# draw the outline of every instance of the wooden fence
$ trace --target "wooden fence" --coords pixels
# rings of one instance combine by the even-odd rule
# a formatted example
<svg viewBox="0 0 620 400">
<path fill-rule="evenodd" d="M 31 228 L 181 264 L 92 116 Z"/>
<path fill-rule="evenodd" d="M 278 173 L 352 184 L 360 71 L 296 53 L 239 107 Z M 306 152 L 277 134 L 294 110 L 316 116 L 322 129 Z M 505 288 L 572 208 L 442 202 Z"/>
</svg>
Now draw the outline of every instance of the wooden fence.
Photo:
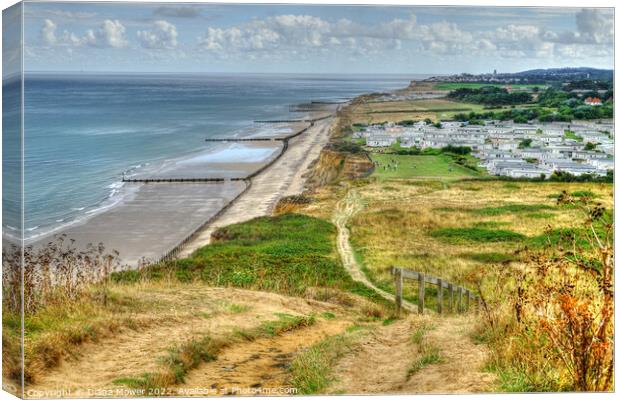
<svg viewBox="0 0 620 400">
<path fill-rule="evenodd" d="M 470 301 L 477 300 L 478 307 L 480 304 L 480 297 L 475 295 L 470 290 L 439 278 L 434 277 L 423 273 L 402 268 L 392 267 L 391 273 L 394 277 L 395 281 L 396 294 L 395 298 L 397 315 L 401 315 L 402 303 L 403 282 L 405 279 L 418 281 L 418 313 L 423 314 L 425 306 L 425 286 L 428 284 L 437 286 L 437 312 L 441 315 L 444 311 L 444 289 L 447 289 L 447 311 L 451 313 L 454 312 L 463 312 L 470 309 Z"/>
</svg>

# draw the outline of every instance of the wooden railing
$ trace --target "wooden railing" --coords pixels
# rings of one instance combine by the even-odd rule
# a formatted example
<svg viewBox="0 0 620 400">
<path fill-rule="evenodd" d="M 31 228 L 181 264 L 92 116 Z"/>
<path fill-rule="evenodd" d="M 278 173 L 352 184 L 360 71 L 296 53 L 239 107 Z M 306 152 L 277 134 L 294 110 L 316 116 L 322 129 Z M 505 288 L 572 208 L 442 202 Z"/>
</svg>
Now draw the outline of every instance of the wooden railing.
<svg viewBox="0 0 620 400">
<path fill-rule="evenodd" d="M 392 267 L 391 272 L 394 277 L 395 281 L 396 294 L 395 298 L 397 315 L 400 315 L 402 309 L 403 291 L 403 282 L 405 279 L 418 281 L 418 313 L 423 314 L 425 306 L 425 285 L 428 284 L 437 286 L 437 312 L 441 314 L 444 312 L 444 289 L 447 289 L 447 300 L 448 312 L 463 312 L 470 309 L 470 300 L 476 300 L 480 305 L 480 300 L 479 296 L 474 295 L 472 291 L 461 286 L 454 284 L 443 279 L 427 275 L 423 273 L 402 268 Z"/>
</svg>

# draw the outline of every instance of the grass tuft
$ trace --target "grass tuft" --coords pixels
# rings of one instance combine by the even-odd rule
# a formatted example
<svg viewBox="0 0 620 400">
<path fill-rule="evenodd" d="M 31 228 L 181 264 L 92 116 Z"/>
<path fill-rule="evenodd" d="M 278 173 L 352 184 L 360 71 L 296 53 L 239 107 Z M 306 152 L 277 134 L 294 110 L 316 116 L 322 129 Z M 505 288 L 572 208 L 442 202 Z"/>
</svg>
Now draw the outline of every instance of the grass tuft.
<svg viewBox="0 0 620 400">
<path fill-rule="evenodd" d="M 428 347 L 424 349 L 424 350 L 420 358 L 415 360 L 412 365 L 407 372 L 408 378 L 414 375 L 420 371 L 425 367 L 429 365 L 442 363 L 443 361 L 439 349 L 436 347 Z"/>
<path fill-rule="evenodd" d="M 354 337 L 350 332 L 338 335 L 329 337 L 310 347 L 297 356 L 292 362 L 291 367 L 292 385 L 298 389 L 300 394 L 314 394 L 319 393 L 327 388 L 333 380 L 331 374 L 334 363 L 351 348 L 354 342 Z"/>
</svg>

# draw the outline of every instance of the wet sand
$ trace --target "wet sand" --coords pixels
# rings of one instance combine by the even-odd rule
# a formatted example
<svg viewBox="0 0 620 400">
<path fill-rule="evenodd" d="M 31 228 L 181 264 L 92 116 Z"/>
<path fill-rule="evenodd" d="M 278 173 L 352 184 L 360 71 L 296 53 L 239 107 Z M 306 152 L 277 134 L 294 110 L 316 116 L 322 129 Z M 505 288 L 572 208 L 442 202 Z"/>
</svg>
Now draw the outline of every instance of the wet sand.
<svg viewBox="0 0 620 400">
<path fill-rule="evenodd" d="M 279 155 L 283 149 L 283 143 L 279 141 L 262 141 L 260 142 L 228 142 L 219 144 L 213 148 L 208 149 L 191 154 L 182 158 L 165 162 L 161 165 L 140 171 L 130 176 L 131 179 L 189 179 L 222 178 L 226 179 L 237 178 L 245 178 L 252 173 L 271 161 Z M 234 162 L 230 162 L 231 158 Z"/>
<path fill-rule="evenodd" d="M 103 242 L 107 251 L 116 250 L 120 253 L 121 262 L 134 268 L 142 258 L 154 261 L 173 248 L 182 240 L 219 212 L 227 204 L 246 188 L 246 183 L 242 181 L 221 183 L 173 183 L 129 184 L 139 186 L 136 192 L 117 206 L 80 224 L 72 226 L 63 231 L 68 237 L 76 239 L 76 247 L 81 248 L 87 244 Z M 45 243 L 50 239 L 39 241 Z"/>
</svg>

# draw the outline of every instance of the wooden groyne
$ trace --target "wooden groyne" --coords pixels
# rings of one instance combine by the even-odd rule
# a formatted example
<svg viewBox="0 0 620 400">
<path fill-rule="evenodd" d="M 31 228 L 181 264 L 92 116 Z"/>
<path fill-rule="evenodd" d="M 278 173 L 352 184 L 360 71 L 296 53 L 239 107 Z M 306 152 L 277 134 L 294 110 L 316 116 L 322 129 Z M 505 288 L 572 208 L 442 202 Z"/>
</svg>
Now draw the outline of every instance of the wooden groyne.
<svg viewBox="0 0 620 400">
<path fill-rule="evenodd" d="M 252 184 L 251 180 L 244 180 L 246 184 L 245 188 L 215 214 L 195 229 L 190 234 L 175 245 L 157 260 L 157 263 L 170 260 L 175 259 L 180 252 L 186 247 L 188 243 L 198 236 L 203 229 L 222 215 L 227 210 L 235 204 L 240 197 L 249 190 Z"/>
<path fill-rule="evenodd" d="M 285 119 L 281 120 L 255 120 L 252 122 L 261 124 L 278 123 L 292 123 L 309 122 L 309 121 L 302 119 Z"/>
<path fill-rule="evenodd" d="M 207 142 L 244 142 L 265 141 L 271 141 L 282 140 L 276 137 L 258 137 L 256 138 L 208 138 L 204 140 Z"/>
<path fill-rule="evenodd" d="M 307 122 L 310 124 L 304 128 L 285 137 L 265 138 L 215 139 L 204 139 L 207 141 L 217 142 L 244 141 L 282 141 L 283 145 L 281 151 L 267 163 L 257 170 L 244 177 L 228 178 L 212 178 L 208 177 L 200 178 L 127 178 L 123 175 L 122 182 L 149 183 L 216 183 L 235 182 L 242 181 L 246 184 L 244 189 L 215 214 L 203 223 L 175 245 L 163 254 L 156 262 L 161 262 L 171 260 L 177 257 L 182 250 L 210 224 L 218 218 L 227 210 L 234 205 L 241 196 L 248 191 L 252 184 L 252 179 L 277 162 L 284 154 L 288 148 L 290 140 L 304 133 L 314 125 L 316 121 L 327 119 L 333 115 L 330 114 L 309 120 L 300 120 L 296 122 Z"/>
<path fill-rule="evenodd" d="M 331 113 L 326 115 L 314 118 L 304 119 L 272 120 L 256 120 L 252 122 L 256 123 L 260 123 L 258 124 L 267 123 L 276 123 L 274 124 L 281 123 L 310 123 L 311 125 L 316 122 L 322 120 L 326 119 L 332 116 L 332 114 Z"/>
<path fill-rule="evenodd" d="M 311 101 L 311 104 L 328 105 L 335 105 L 344 104 L 351 100 L 344 100 L 336 101 L 338 100 L 334 100 L 332 101 Z"/>
<path fill-rule="evenodd" d="M 190 183 L 215 183 L 220 182 L 233 181 L 244 180 L 244 178 L 208 178 L 210 177 L 202 178 L 127 178 L 123 177 L 121 182 L 158 183 L 177 183 L 181 182 Z"/>
</svg>

